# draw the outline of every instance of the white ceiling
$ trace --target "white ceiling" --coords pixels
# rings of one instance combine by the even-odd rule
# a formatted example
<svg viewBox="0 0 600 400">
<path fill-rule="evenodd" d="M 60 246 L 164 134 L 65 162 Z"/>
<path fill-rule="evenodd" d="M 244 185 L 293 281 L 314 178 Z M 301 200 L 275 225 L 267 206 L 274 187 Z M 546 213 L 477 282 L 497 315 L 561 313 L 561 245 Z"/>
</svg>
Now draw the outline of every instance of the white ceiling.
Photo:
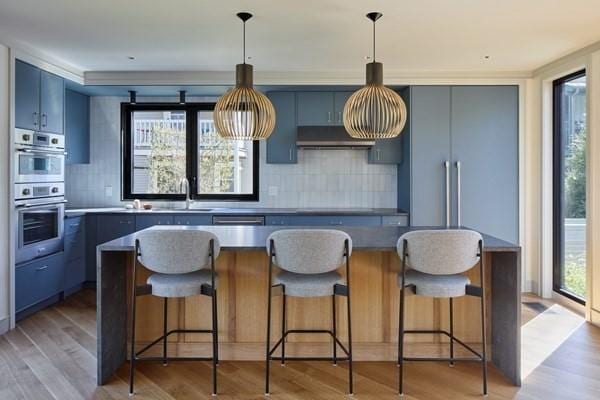
<svg viewBox="0 0 600 400">
<path fill-rule="evenodd" d="M 234 14 L 239 11 L 250 11 L 256 15 L 247 25 L 247 52 L 256 70 L 278 72 L 354 72 L 363 70 L 366 56 L 371 54 L 371 25 L 364 15 L 370 11 L 381 11 L 384 15 L 378 24 L 378 61 L 384 62 L 386 72 L 512 72 L 530 71 L 580 48 L 600 40 L 600 5 L 598 0 L 368 0 L 245 0 L 0 0 L 0 40 L 60 61 L 81 71 L 196 71 L 231 71 L 236 63 L 241 62 L 241 24 Z M 132 62 L 127 56 L 137 57 Z"/>
</svg>

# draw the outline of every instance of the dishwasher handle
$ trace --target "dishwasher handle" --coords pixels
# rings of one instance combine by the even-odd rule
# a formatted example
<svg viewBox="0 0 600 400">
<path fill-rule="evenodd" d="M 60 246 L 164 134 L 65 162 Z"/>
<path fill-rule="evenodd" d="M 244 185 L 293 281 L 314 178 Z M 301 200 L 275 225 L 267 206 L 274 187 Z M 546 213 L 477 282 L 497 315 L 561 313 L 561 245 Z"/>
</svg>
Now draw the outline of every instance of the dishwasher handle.
<svg viewBox="0 0 600 400">
<path fill-rule="evenodd" d="M 233 225 L 256 226 L 261 226 L 265 224 L 265 216 L 253 216 L 249 217 L 245 216 L 214 216 L 212 221 L 213 225 Z"/>
</svg>

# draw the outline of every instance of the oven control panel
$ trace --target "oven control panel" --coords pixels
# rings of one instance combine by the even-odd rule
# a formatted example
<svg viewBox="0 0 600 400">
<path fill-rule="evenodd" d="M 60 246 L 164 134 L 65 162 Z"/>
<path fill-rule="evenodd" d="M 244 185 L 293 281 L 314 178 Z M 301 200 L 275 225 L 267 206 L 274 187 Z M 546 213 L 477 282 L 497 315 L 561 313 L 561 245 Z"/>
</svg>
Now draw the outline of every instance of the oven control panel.
<svg viewBox="0 0 600 400">
<path fill-rule="evenodd" d="M 31 199 L 49 197 L 53 197 L 64 196 L 64 182 L 57 182 L 53 183 L 33 183 L 15 184 L 15 200 L 27 199 Z"/>
<path fill-rule="evenodd" d="M 43 133 L 17 128 L 15 130 L 15 144 L 33 147 L 60 149 L 65 149 L 65 140 L 64 135 L 47 133 Z"/>
</svg>

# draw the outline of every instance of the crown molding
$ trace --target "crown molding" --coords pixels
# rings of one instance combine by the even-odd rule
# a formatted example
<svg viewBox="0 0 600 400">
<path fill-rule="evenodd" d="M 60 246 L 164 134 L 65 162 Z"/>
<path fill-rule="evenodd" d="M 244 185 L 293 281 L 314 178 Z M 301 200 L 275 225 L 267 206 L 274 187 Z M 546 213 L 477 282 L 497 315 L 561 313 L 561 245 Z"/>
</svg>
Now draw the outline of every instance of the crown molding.
<svg viewBox="0 0 600 400">
<path fill-rule="evenodd" d="M 545 76 L 553 74 L 554 71 L 566 68 L 575 63 L 584 64 L 586 58 L 592 53 L 600 51 L 600 41 L 594 43 L 575 51 L 554 60 L 534 70 L 532 74 L 535 77 Z"/>
</svg>

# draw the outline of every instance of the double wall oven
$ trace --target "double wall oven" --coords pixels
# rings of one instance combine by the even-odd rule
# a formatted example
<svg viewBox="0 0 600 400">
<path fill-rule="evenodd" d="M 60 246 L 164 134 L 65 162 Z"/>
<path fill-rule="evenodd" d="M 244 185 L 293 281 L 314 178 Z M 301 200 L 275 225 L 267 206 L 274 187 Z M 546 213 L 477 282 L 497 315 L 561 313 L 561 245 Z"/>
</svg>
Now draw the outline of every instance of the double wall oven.
<svg viewBox="0 0 600 400">
<path fill-rule="evenodd" d="M 25 262 L 63 250 L 64 244 L 64 212 L 65 208 L 64 185 L 65 154 L 64 139 L 63 135 L 43 133 L 20 129 L 16 129 L 14 163 L 15 200 L 17 229 L 16 236 L 16 251 L 15 256 L 17 264 Z"/>
</svg>

